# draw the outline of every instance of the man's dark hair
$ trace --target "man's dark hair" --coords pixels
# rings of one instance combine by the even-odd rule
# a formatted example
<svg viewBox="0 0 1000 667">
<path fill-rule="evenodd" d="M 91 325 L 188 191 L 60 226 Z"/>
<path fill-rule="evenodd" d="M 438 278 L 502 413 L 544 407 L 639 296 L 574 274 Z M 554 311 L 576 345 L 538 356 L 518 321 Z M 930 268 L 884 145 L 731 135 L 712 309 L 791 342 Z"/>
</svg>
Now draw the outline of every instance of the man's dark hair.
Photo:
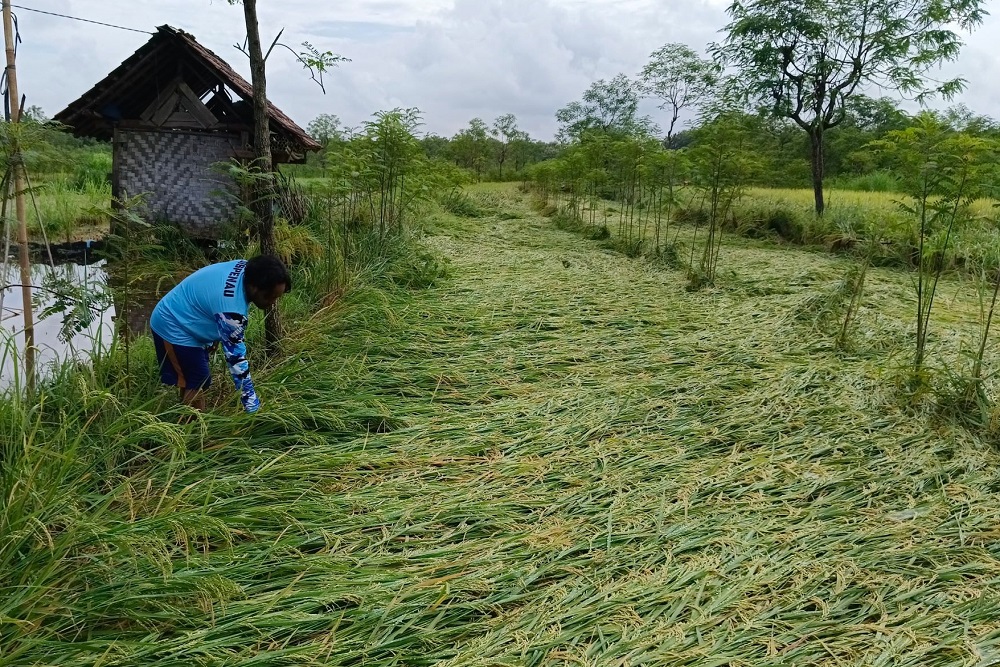
<svg viewBox="0 0 1000 667">
<path fill-rule="evenodd" d="M 244 280 L 248 284 L 261 290 L 269 292 L 282 282 L 286 287 L 286 293 L 292 290 L 292 279 L 286 266 L 278 257 L 271 255 L 260 255 L 249 260 L 246 267 Z"/>
</svg>

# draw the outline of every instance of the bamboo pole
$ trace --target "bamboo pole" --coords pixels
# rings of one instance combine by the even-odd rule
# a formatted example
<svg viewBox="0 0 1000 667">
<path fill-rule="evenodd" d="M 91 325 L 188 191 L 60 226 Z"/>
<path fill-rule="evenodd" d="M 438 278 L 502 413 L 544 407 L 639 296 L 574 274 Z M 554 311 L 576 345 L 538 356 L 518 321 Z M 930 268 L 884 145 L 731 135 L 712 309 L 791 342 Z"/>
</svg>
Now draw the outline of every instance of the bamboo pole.
<svg viewBox="0 0 1000 667">
<path fill-rule="evenodd" d="M 20 148 L 16 147 L 14 153 L 13 168 L 15 199 L 15 209 L 18 225 L 19 260 L 23 308 L 25 348 L 24 353 L 25 379 L 28 395 L 33 394 L 35 385 L 35 349 L 34 320 L 32 306 L 30 264 L 28 244 L 24 192 L 23 166 Z M 20 100 L 16 75 L 13 24 L 10 0 L 2 0 L 2 10 L 6 57 L 6 72 L 10 104 L 10 123 L 20 122 Z"/>
</svg>

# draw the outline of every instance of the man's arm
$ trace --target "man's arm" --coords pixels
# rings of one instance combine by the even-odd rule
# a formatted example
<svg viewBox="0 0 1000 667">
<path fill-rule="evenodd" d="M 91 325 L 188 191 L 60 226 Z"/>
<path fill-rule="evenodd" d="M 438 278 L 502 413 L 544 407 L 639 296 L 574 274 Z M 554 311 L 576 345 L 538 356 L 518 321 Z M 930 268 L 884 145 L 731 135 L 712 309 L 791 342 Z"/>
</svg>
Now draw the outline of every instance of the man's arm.
<svg viewBox="0 0 1000 667">
<path fill-rule="evenodd" d="M 215 317 L 222 346 L 230 373 L 234 382 L 235 388 L 241 392 L 241 402 L 246 412 L 253 413 L 259 409 L 260 405 L 249 370 L 249 364 L 246 358 L 246 347 L 244 341 L 247 319 L 242 315 L 235 313 L 217 313 Z"/>
</svg>

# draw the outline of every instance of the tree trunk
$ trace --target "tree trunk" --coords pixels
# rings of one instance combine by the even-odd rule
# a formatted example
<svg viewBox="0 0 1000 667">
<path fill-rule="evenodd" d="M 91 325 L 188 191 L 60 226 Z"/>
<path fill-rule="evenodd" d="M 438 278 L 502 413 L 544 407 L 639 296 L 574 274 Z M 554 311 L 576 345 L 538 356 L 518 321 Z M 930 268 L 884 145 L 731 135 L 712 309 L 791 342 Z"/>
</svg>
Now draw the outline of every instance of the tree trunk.
<svg viewBox="0 0 1000 667">
<path fill-rule="evenodd" d="M 247 33 L 253 93 L 254 147 L 255 159 L 250 171 L 256 175 L 252 180 L 251 197 L 251 208 L 257 221 L 257 231 L 261 254 L 276 255 L 277 251 L 274 233 L 273 196 L 273 163 L 270 144 L 269 119 L 267 109 L 265 62 L 261 46 L 255 0 L 243 0 Z M 265 345 L 270 354 L 276 351 L 284 331 L 276 304 L 267 310 L 265 316 Z"/>
<path fill-rule="evenodd" d="M 823 216 L 825 205 L 823 188 L 824 174 L 824 156 L 823 133 L 822 128 L 814 128 L 809 131 L 811 154 L 811 169 L 813 185 L 816 215 Z"/>
</svg>

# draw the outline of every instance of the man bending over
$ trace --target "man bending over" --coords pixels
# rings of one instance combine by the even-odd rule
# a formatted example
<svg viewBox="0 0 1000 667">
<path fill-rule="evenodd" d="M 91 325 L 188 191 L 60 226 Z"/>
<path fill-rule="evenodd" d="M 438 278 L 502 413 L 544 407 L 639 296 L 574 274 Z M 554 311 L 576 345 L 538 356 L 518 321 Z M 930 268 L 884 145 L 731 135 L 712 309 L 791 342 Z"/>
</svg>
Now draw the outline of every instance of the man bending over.
<svg viewBox="0 0 1000 667">
<path fill-rule="evenodd" d="M 259 409 L 260 403 L 250 376 L 244 337 L 248 321 L 248 310 L 251 303 L 263 310 L 275 304 L 280 297 L 291 290 L 292 284 L 288 270 L 278 257 L 264 255 L 248 260 L 240 260 L 214 264 L 200 269 L 186 278 L 163 297 L 153 310 L 150 321 L 162 383 L 178 387 L 181 402 L 203 411 L 205 407 L 204 390 L 212 384 L 208 353 L 220 342 L 236 389 L 241 392 L 241 402 L 246 412 L 253 413 Z"/>
</svg>

